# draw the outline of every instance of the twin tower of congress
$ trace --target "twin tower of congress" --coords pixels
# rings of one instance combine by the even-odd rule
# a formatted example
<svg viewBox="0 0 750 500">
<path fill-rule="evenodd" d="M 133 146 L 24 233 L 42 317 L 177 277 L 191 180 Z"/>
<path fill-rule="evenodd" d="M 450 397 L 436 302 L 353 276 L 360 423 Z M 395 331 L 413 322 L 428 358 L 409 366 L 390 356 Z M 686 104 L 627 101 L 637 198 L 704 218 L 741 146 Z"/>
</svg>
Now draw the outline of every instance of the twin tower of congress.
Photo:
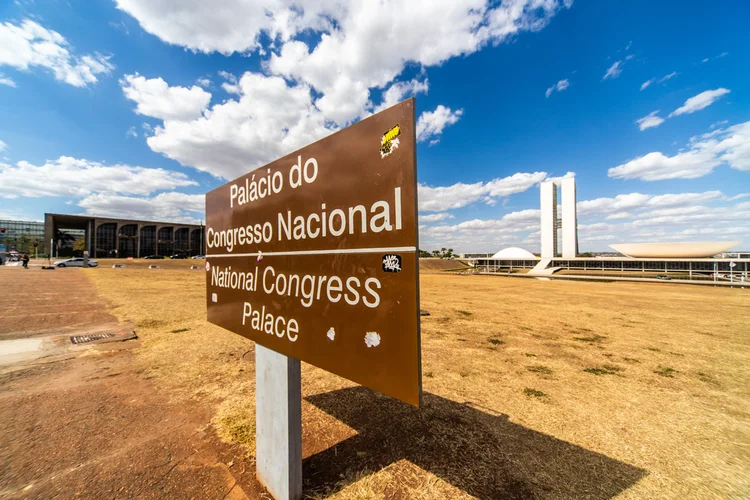
<svg viewBox="0 0 750 500">
<path fill-rule="evenodd" d="M 575 259 L 578 253 L 578 240 L 576 202 L 576 185 L 574 177 L 564 178 L 559 182 L 562 193 L 562 202 L 561 207 L 562 217 L 558 219 L 558 206 L 557 199 L 558 184 L 552 181 L 543 182 L 540 189 L 541 201 L 540 205 L 541 213 L 541 259 L 551 259 L 558 256 L 558 229 L 561 228 L 562 250 L 562 257 L 568 259 Z"/>
</svg>

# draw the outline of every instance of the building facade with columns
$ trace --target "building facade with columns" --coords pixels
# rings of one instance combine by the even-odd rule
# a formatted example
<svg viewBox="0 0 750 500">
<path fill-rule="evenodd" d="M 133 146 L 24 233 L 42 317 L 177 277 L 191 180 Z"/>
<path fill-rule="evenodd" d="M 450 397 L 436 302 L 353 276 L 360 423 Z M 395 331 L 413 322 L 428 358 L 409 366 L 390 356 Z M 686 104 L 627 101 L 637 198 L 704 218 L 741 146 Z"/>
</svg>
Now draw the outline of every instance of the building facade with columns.
<svg viewBox="0 0 750 500">
<path fill-rule="evenodd" d="M 204 229 L 202 225 L 111 218 L 91 216 L 56 214 L 46 213 L 44 224 L 46 245 L 56 238 L 55 246 L 59 246 L 62 242 L 57 240 L 63 235 L 72 230 L 84 231 L 85 247 L 91 258 L 141 258 L 152 255 L 169 256 L 176 254 L 182 254 L 190 256 L 203 255 L 205 242 Z"/>
</svg>

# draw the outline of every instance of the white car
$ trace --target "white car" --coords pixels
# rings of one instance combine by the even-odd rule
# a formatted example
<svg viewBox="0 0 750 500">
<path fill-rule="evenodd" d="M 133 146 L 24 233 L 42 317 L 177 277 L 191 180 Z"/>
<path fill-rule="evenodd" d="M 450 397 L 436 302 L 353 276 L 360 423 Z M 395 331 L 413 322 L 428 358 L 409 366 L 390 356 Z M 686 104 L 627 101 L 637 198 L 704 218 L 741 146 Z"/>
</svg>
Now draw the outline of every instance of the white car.
<svg viewBox="0 0 750 500">
<path fill-rule="evenodd" d="M 54 266 L 57 267 L 84 267 L 84 258 L 72 258 L 70 259 L 55 261 Z M 95 260 L 89 258 L 88 263 L 88 267 L 97 267 L 99 263 Z"/>
</svg>

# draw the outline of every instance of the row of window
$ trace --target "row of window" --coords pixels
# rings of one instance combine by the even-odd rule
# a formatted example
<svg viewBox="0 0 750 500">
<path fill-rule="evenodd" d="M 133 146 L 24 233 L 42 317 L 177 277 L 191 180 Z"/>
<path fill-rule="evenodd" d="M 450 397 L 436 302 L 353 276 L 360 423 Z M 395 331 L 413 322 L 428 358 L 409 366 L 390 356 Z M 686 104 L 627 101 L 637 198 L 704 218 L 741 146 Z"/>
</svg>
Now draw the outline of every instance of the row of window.
<svg viewBox="0 0 750 500">
<path fill-rule="evenodd" d="M 585 270 L 619 270 L 664 271 L 694 271 L 747 272 L 750 268 L 748 261 L 735 262 L 733 267 L 729 261 L 655 261 L 621 260 L 616 261 L 606 260 L 596 261 L 588 260 L 584 261 L 580 260 L 573 261 L 567 260 L 553 260 L 549 267 L 561 267 L 566 269 Z M 481 259 L 476 262 L 479 268 L 497 269 L 502 268 L 532 268 L 540 261 L 518 260 L 487 260 Z"/>
<path fill-rule="evenodd" d="M 728 261 L 674 261 L 670 260 L 662 261 L 643 261 L 633 260 L 611 261 L 570 261 L 554 260 L 550 266 L 561 267 L 568 269 L 591 270 L 597 269 L 608 270 L 628 270 L 681 271 L 731 271 L 729 270 L 745 272 L 748 268 L 748 262 L 736 262 L 734 268 Z"/>
<path fill-rule="evenodd" d="M 175 253 L 183 253 L 194 254 L 201 253 L 204 240 L 200 229 L 163 227 L 157 231 L 155 226 L 146 226 L 141 229 L 139 238 L 136 225 L 120 225 L 119 240 L 118 246 L 117 225 L 113 223 L 106 223 L 97 227 L 95 238 L 96 255 L 100 257 L 108 256 L 131 257 L 154 255 L 169 255 Z"/>
<path fill-rule="evenodd" d="M 8 220 L 0 220 L 0 240 L 7 238 L 15 238 L 25 236 L 32 238 L 44 238 L 44 224 L 37 222 L 12 221 Z"/>
</svg>

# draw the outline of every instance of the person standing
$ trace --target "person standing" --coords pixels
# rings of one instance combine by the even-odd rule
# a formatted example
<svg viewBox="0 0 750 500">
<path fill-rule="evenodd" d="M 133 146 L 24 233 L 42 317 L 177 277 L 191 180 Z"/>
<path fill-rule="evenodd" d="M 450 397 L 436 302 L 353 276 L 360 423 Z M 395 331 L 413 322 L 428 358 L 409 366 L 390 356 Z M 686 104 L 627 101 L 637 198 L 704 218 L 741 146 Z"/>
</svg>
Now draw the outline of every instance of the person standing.
<svg viewBox="0 0 750 500">
<path fill-rule="evenodd" d="M 27 269 L 28 269 L 28 267 L 29 257 L 27 253 L 24 253 L 22 257 L 23 267 Z"/>
</svg>

